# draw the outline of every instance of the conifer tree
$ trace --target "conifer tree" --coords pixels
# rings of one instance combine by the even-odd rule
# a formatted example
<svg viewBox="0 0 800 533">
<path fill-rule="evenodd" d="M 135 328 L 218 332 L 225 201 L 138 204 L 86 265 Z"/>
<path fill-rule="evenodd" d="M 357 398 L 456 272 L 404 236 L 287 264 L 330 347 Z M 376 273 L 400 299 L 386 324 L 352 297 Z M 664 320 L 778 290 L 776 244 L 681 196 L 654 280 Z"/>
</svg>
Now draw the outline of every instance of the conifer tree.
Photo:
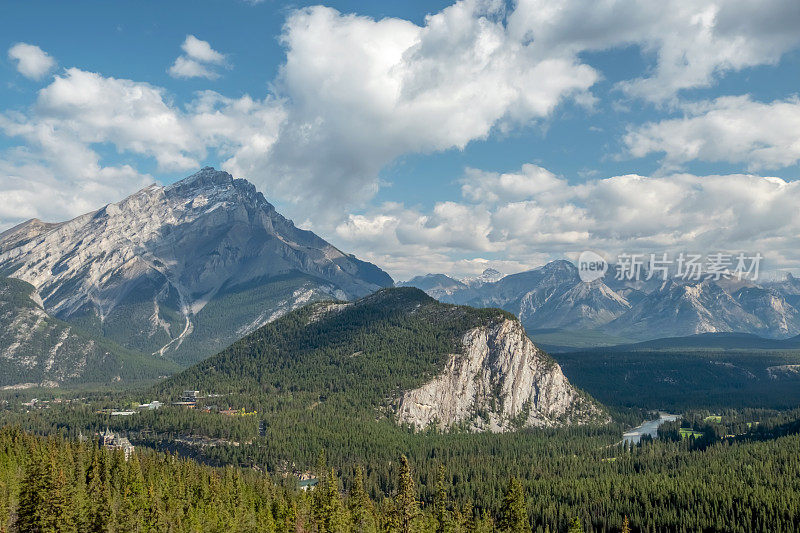
<svg viewBox="0 0 800 533">
<path fill-rule="evenodd" d="M 38 446 L 31 451 L 25 469 L 25 474 L 21 486 L 17 516 L 17 526 L 20 531 L 27 531 L 34 532 L 43 530 L 44 522 L 42 513 L 49 489 L 47 481 L 48 473 L 41 450 Z"/>
<path fill-rule="evenodd" d="M 124 531 L 138 531 L 141 518 L 141 513 L 146 509 L 144 480 L 142 475 L 140 463 L 136 454 L 133 454 L 130 458 L 124 471 L 124 483 L 121 491 L 122 495 L 122 499 L 119 519 L 121 527 Z"/>
<path fill-rule="evenodd" d="M 438 472 L 435 498 L 434 499 L 434 513 L 437 524 L 436 533 L 444 533 L 452 529 L 452 519 L 448 510 L 448 499 L 447 490 L 445 484 L 445 469 L 443 465 L 439 465 Z"/>
<path fill-rule="evenodd" d="M 509 482 L 498 518 L 498 526 L 501 532 L 524 533 L 530 532 L 530 528 L 527 509 L 527 504 L 523 486 L 517 478 L 512 477 Z"/>
<path fill-rule="evenodd" d="M 584 533 L 584 528 L 581 519 L 578 517 L 574 517 L 571 521 L 568 529 L 568 533 Z"/>
<path fill-rule="evenodd" d="M 464 503 L 462 508 L 458 515 L 457 526 L 459 532 L 470 533 L 474 531 L 476 527 L 473 505 L 468 501 Z"/>
<path fill-rule="evenodd" d="M 146 518 L 145 531 L 152 532 L 164 531 L 167 526 L 166 518 L 161 505 L 161 499 L 158 495 L 154 487 L 151 483 L 148 487 L 148 494 L 149 508 Z"/>
<path fill-rule="evenodd" d="M 400 460 L 398 491 L 396 499 L 396 525 L 398 530 L 402 533 L 407 533 L 411 532 L 415 520 L 419 514 L 419 505 L 416 497 L 415 486 L 408 459 L 405 455 L 401 455 Z"/>
<path fill-rule="evenodd" d="M 104 450 L 94 449 L 86 476 L 87 484 L 87 496 L 89 508 L 87 519 L 87 530 L 93 533 L 103 533 L 107 531 L 111 518 L 111 495 L 108 480 Z"/>
<path fill-rule="evenodd" d="M 42 532 L 47 533 L 66 533 L 76 531 L 76 527 L 74 511 L 74 503 L 71 497 L 71 488 L 63 468 L 58 463 L 58 458 L 53 448 L 49 464 L 49 471 L 48 475 L 50 488 L 44 502 Z"/>
<path fill-rule="evenodd" d="M 631 530 L 628 517 L 626 516 L 625 515 L 623 522 L 621 533 L 631 533 Z"/>
<path fill-rule="evenodd" d="M 358 465 L 348 499 L 348 504 L 354 533 L 374 533 L 376 530 L 373 505 L 364 487 L 364 472 L 362 467 Z"/>
<path fill-rule="evenodd" d="M 321 533 L 336 533 L 345 529 L 346 520 L 339 490 L 338 480 L 333 469 L 327 472 L 323 483 L 319 483 L 314 491 L 314 498 L 316 502 L 314 515 L 314 519 L 317 525 L 317 530 Z"/>
</svg>

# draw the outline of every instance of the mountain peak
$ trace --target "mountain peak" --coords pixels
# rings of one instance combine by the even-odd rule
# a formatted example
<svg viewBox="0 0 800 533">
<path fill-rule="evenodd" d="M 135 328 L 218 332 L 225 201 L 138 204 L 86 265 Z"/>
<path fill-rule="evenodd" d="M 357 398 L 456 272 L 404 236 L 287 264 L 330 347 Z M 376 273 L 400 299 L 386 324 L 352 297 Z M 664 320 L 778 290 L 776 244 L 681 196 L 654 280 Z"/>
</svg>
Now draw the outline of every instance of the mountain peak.
<svg viewBox="0 0 800 533">
<path fill-rule="evenodd" d="M 573 273 L 577 272 L 577 267 L 570 261 L 562 259 L 558 259 L 550 262 L 539 268 L 543 272 L 562 272 Z"/>
<path fill-rule="evenodd" d="M 207 166 L 195 173 L 172 184 L 165 187 L 165 191 L 178 191 L 182 192 L 191 189 L 198 189 L 212 187 L 224 187 L 232 185 L 234 181 L 233 176 L 226 172 L 217 170 L 213 167 Z"/>
<path fill-rule="evenodd" d="M 188 177 L 165 187 L 151 186 L 117 202 L 58 226 L 32 222 L 0 235 L 0 270 L 35 286 L 46 311 L 59 319 L 90 325 L 100 334 L 113 329 L 115 342 L 141 351 L 190 358 L 206 355 L 293 308 L 317 299 L 356 299 L 394 282 L 378 267 L 341 252 L 316 234 L 296 228 L 293 223 L 280 215 L 250 183 L 208 166 Z M 225 339 L 219 333 L 221 316 L 228 326 Z"/>
</svg>

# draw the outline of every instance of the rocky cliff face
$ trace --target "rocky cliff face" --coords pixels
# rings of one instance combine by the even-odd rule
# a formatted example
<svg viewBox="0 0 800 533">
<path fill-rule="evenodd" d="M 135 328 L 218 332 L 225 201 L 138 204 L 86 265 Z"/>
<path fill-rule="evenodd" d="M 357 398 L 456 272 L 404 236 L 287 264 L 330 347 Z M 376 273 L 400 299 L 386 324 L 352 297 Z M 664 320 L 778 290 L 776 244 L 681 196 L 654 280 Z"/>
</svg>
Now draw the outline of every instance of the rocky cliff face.
<svg viewBox="0 0 800 533">
<path fill-rule="evenodd" d="M 527 336 L 521 324 L 517 320 L 506 319 L 471 329 L 462 336 L 463 353 L 451 355 L 442 373 L 431 381 L 416 389 L 405 392 L 398 401 L 398 420 L 420 429 L 433 424 L 442 430 L 460 424 L 474 431 L 502 432 L 532 426 L 553 426 L 584 423 L 604 417 L 601 409 L 570 384 L 555 361 L 535 346 Z"/>
<path fill-rule="evenodd" d="M 344 253 L 313 233 L 298 228 L 283 216 L 248 182 L 209 167 L 168 187 L 152 185 L 121 201 L 57 225 L 32 220 L 0 235 L 0 274 L 31 282 L 48 313 L 133 349 L 192 362 L 214 352 L 280 314 L 318 298 L 356 298 L 393 283 L 390 277 L 378 268 Z"/>
</svg>

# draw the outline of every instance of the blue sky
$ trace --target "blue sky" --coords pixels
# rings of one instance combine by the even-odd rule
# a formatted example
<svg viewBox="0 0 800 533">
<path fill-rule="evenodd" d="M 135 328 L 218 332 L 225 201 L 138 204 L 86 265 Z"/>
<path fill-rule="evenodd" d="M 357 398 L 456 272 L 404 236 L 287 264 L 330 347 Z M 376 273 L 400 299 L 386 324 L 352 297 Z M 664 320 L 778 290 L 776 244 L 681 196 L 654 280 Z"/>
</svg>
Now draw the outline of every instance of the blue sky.
<svg viewBox="0 0 800 533">
<path fill-rule="evenodd" d="M 434 270 L 466 276 L 491 266 L 510 273 L 591 248 L 612 255 L 622 252 L 738 251 L 763 252 L 772 268 L 797 268 L 800 221 L 796 212 L 800 150 L 800 7 L 796 1 L 744 2 L 740 0 L 640 2 L 633 0 L 593 1 L 333 2 L 322 4 L 219 0 L 184 2 L 5 2 L 0 24 L 0 222 L 4 229 L 31 217 L 60 221 L 112 202 L 154 181 L 167 184 L 209 164 L 253 181 L 283 213 L 347 251 L 380 264 L 398 279 Z"/>
</svg>

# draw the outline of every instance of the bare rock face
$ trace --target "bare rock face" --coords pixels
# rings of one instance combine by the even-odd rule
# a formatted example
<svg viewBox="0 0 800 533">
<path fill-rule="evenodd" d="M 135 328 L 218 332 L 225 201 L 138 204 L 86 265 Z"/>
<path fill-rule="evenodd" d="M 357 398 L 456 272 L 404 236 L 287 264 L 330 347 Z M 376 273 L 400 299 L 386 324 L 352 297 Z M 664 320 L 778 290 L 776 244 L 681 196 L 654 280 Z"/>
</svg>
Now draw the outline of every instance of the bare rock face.
<svg viewBox="0 0 800 533">
<path fill-rule="evenodd" d="M 599 407 L 570 384 L 557 363 L 533 344 L 518 321 L 505 319 L 494 323 L 469 330 L 462 337 L 464 353 L 451 355 L 442 373 L 433 380 L 418 388 L 404 393 L 398 401 L 398 421 L 420 429 L 433 425 L 440 429 L 447 429 L 458 425 L 474 431 L 502 432 L 532 426 L 556 426 L 585 423 L 607 418 Z"/>
</svg>

